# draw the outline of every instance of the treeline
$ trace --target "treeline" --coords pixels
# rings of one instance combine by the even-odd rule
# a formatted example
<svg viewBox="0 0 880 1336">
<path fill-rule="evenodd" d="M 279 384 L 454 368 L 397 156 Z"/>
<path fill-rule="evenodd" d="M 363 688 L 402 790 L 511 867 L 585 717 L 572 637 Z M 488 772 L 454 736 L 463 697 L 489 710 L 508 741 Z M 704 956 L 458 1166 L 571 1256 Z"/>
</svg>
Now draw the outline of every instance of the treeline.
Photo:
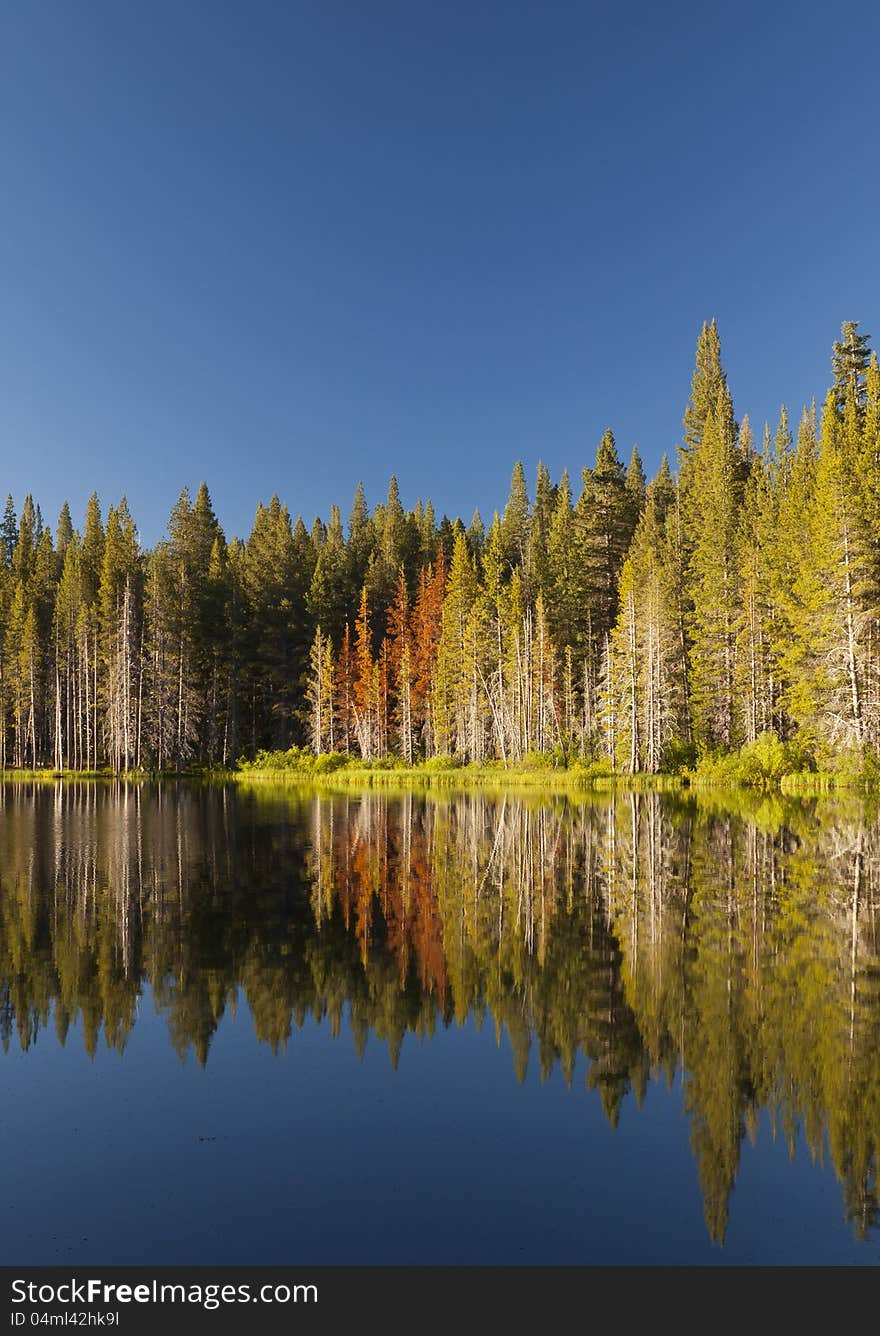
<svg viewBox="0 0 880 1336">
<path fill-rule="evenodd" d="M 566 473 L 556 483 L 540 464 L 533 500 L 517 463 L 505 509 L 490 522 L 436 519 L 430 502 L 405 512 L 393 478 L 386 501 L 370 513 L 359 485 L 346 530 L 337 507 L 309 530 L 276 499 L 259 506 L 249 538 L 227 541 L 203 484 L 193 502 L 185 489 L 172 512 L 165 540 L 144 550 L 125 499 L 103 516 L 95 495 L 79 533 L 65 504 L 53 534 L 29 496 L 17 518 L 11 497 L 0 530 L 0 766 L 150 770 L 221 764 L 298 744 L 374 762 L 388 756 L 516 763 L 533 753 L 554 753 L 559 763 L 603 758 L 621 771 L 656 773 L 771 737 L 784 747 L 791 768 L 812 768 L 844 752 L 864 754 L 880 748 L 880 367 L 857 323 L 846 323 L 832 353 L 833 381 L 820 414 L 804 409 L 795 440 L 786 409 L 756 443 L 746 416 L 737 423 L 714 320 L 701 331 L 675 475 L 665 459 L 649 483 L 636 448 L 625 468 L 609 429 L 576 494 Z"/>
</svg>

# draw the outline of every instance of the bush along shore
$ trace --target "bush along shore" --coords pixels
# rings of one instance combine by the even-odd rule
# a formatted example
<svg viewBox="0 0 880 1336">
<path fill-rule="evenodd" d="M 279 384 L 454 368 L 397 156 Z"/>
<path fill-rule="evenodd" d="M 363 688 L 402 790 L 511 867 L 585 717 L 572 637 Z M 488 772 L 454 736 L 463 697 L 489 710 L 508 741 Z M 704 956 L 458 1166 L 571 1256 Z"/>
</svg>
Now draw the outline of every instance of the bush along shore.
<svg viewBox="0 0 880 1336">
<path fill-rule="evenodd" d="M 254 758 L 242 757 L 234 767 L 193 767 L 176 770 L 112 769 L 81 771 L 48 767 L 0 769 L 0 781 L 26 781 L 170 780 L 251 783 L 273 782 L 350 788 L 429 786 L 455 788 L 472 786 L 531 787 L 565 790 L 673 791 L 682 789 L 731 791 L 738 790 L 808 796 L 835 793 L 880 795 L 880 756 L 868 749 L 834 752 L 820 758 L 767 732 L 735 753 L 708 753 L 695 760 L 682 753 L 678 768 L 672 772 L 614 771 L 607 756 L 589 762 L 555 753 L 531 753 L 510 763 L 493 760 L 479 764 L 463 762 L 452 755 L 439 755 L 410 765 L 391 755 L 371 761 L 338 751 L 316 753 L 311 748 L 294 746 L 284 750 L 259 750 Z"/>
<path fill-rule="evenodd" d="M 569 761 L 555 753 L 533 753 L 514 763 L 463 764 L 451 756 L 438 756 L 411 766 L 391 756 L 367 764 L 360 758 L 338 752 L 316 753 L 308 748 L 294 747 L 284 751 L 260 751 L 254 759 L 242 759 L 232 777 L 239 782 L 279 781 L 352 787 L 370 787 L 419 784 L 458 787 L 471 785 L 530 786 L 565 789 L 607 790 L 745 789 L 807 796 L 830 793 L 880 793 L 880 757 L 869 751 L 836 753 L 821 767 L 813 755 L 766 733 L 734 754 L 707 754 L 689 765 L 686 758 L 675 773 L 614 772 L 607 757 L 588 763 L 578 759 Z"/>
</svg>

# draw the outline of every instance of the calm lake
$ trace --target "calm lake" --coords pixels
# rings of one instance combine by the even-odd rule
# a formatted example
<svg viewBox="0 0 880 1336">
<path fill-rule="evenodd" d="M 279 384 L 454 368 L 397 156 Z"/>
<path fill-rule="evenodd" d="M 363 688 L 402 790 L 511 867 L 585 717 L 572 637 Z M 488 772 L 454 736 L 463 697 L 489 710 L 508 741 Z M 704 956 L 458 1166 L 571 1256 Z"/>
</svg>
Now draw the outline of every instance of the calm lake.
<svg viewBox="0 0 880 1336">
<path fill-rule="evenodd" d="M 17 783 L 0 787 L 0 1141 L 3 1151 L 1 1263 L 879 1263 L 878 1160 L 880 1153 L 880 833 L 876 813 L 857 804 L 618 795 L 593 802 L 532 796 L 311 794 L 296 789 Z"/>
</svg>

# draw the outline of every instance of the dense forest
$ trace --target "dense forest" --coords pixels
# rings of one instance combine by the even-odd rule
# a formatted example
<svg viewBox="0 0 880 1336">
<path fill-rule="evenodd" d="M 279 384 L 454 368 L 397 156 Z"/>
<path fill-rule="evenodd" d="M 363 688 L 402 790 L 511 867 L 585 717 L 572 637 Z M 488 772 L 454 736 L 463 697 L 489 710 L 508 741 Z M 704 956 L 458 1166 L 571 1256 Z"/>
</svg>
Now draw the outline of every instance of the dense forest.
<svg viewBox="0 0 880 1336">
<path fill-rule="evenodd" d="M 532 499 L 521 464 L 515 465 L 507 505 L 490 522 L 437 519 L 429 502 L 404 511 L 394 478 L 385 501 L 370 512 L 359 485 L 346 529 L 337 506 L 309 529 L 276 498 L 258 507 L 250 536 L 226 540 L 204 484 L 193 499 L 183 490 L 161 542 L 146 551 L 125 499 L 104 514 L 94 494 L 79 532 L 65 503 L 53 533 L 29 495 L 17 512 L 9 497 L 0 529 L 0 768 L 160 770 L 232 765 L 240 758 L 306 744 L 318 755 L 384 759 L 517 763 L 535 755 L 604 764 L 619 771 L 657 773 L 772 742 L 793 769 L 828 765 L 835 756 L 870 756 L 880 747 L 880 369 L 867 337 L 850 321 L 833 347 L 833 381 L 820 412 L 806 407 L 795 435 L 786 412 L 756 440 L 746 416 L 737 422 L 714 321 L 701 330 L 675 471 L 665 460 L 648 482 L 636 447 L 625 466 L 609 429 L 576 492 L 566 473 L 555 483 L 540 464 Z"/>
</svg>

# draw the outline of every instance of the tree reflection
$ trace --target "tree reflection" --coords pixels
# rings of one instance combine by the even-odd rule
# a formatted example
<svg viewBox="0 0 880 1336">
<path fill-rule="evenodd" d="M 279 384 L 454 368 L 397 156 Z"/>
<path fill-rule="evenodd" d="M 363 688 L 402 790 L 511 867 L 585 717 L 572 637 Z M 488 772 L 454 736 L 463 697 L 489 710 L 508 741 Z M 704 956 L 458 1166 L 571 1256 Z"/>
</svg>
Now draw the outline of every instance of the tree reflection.
<svg viewBox="0 0 880 1336">
<path fill-rule="evenodd" d="M 743 1136 L 756 1137 L 761 1115 L 793 1151 L 800 1133 L 815 1160 L 828 1153 L 841 1182 L 846 1214 L 860 1238 L 877 1222 L 880 1130 L 880 834 L 871 811 L 829 803 L 691 801 L 654 795 L 619 795 L 597 802 L 456 796 L 238 794 L 234 789 L 17 784 L 0 789 L 0 1040 L 27 1049 L 50 1024 L 63 1045 L 74 1022 L 90 1055 L 100 1040 L 123 1052 L 147 983 L 176 1051 L 205 1063 L 222 1017 L 245 1000 L 258 1038 L 279 1052 L 309 1015 L 327 1021 L 335 1037 L 347 1020 L 359 1053 L 371 1037 L 385 1043 L 396 1067 L 407 1034 L 429 1039 L 436 1028 L 486 1018 L 509 1043 L 520 1081 L 533 1060 L 545 1079 L 558 1067 L 570 1084 L 580 1068 L 614 1128 L 629 1095 L 639 1105 L 651 1080 L 680 1081 L 710 1235 L 723 1241 Z"/>
</svg>

